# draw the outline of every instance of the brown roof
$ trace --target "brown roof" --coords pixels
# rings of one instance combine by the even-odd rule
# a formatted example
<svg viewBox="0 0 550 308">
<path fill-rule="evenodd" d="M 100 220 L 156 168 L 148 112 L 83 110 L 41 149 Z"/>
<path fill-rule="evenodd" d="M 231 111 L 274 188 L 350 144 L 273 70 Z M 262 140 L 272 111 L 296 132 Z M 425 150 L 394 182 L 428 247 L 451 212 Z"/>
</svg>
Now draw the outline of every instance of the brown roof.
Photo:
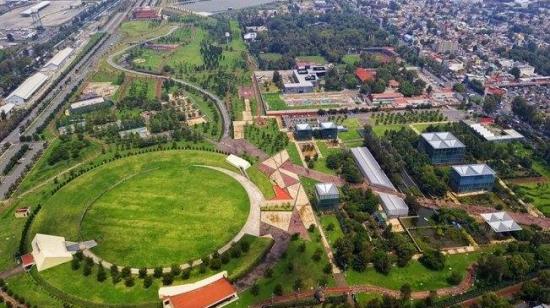
<svg viewBox="0 0 550 308">
<path fill-rule="evenodd" d="M 355 72 L 356 77 L 362 81 L 362 82 L 374 80 L 376 75 L 376 70 L 372 69 L 357 68 Z"/>
<path fill-rule="evenodd" d="M 27 266 L 35 264 L 34 263 L 34 259 L 31 253 L 29 253 L 22 256 L 21 255 L 21 260 L 23 267 L 27 267 Z"/>
<path fill-rule="evenodd" d="M 192 291 L 168 297 L 173 308 L 203 308 L 212 306 L 230 297 L 236 293 L 236 290 L 227 279 L 223 278 L 205 286 Z"/>
</svg>

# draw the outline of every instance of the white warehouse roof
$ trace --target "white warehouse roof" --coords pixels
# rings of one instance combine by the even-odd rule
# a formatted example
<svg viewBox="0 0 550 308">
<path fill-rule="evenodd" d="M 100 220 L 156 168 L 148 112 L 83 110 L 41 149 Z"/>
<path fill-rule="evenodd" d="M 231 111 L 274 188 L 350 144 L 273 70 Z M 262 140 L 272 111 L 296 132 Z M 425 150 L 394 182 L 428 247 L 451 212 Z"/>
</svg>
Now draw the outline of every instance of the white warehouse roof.
<svg viewBox="0 0 550 308">
<path fill-rule="evenodd" d="M 15 104 L 11 103 L 7 103 L 7 104 L 0 106 L 0 115 L 2 112 L 6 115 L 9 115 L 15 106 Z"/>
<path fill-rule="evenodd" d="M 21 12 L 20 14 L 23 16 L 29 16 L 35 11 L 37 12 L 44 8 L 50 4 L 50 1 L 42 1 L 28 9 Z"/>
<path fill-rule="evenodd" d="M 97 97 L 89 99 L 79 101 L 71 104 L 70 107 L 72 110 L 77 109 L 98 104 L 104 103 L 104 101 L 105 101 L 103 97 Z"/>
<path fill-rule="evenodd" d="M 404 199 L 394 195 L 380 192 L 379 195 L 382 202 L 382 206 L 387 216 L 395 217 L 406 216 L 408 215 L 409 208 L 404 201 Z"/>
<path fill-rule="evenodd" d="M 491 175 L 495 175 L 495 173 L 488 165 L 484 164 L 472 164 L 468 165 L 456 165 L 452 166 L 453 170 L 457 172 L 460 176 L 470 176 Z"/>
<path fill-rule="evenodd" d="M 8 99 L 13 96 L 16 96 L 24 100 L 26 100 L 34 94 L 34 92 L 48 80 L 48 76 L 42 73 L 38 72 L 28 78 L 5 99 Z"/>
<path fill-rule="evenodd" d="M 55 66 L 56 68 L 60 66 L 68 57 L 73 51 L 75 49 L 68 47 L 64 49 L 55 54 L 44 66 L 46 68 L 50 66 Z"/>
<path fill-rule="evenodd" d="M 351 149 L 352 154 L 363 176 L 367 178 L 370 184 L 376 185 L 389 188 L 395 190 L 395 188 L 389 179 L 383 171 L 375 159 L 370 152 L 366 147 L 357 147 Z"/>
<path fill-rule="evenodd" d="M 448 132 L 436 132 L 434 133 L 424 133 L 421 135 L 424 140 L 430 144 L 432 148 L 436 149 L 459 148 L 465 147 L 463 143 L 458 140 L 452 133 Z"/>
<path fill-rule="evenodd" d="M 498 233 L 505 232 L 518 231 L 523 229 L 518 225 L 508 213 L 504 212 L 496 212 L 494 213 L 490 213 L 480 214 L 485 221 L 494 231 Z"/>
</svg>

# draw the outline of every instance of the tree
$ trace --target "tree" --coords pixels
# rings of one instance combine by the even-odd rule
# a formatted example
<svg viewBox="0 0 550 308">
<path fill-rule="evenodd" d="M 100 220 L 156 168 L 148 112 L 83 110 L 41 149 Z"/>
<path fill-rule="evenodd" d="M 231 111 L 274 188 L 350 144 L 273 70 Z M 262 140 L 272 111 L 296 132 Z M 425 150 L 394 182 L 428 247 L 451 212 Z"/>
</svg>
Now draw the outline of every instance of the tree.
<svg viewBox="0 0 550 308">
<path fill-rule="evenodd" d="M 135 283 L 134 278 L 132 276 L 128 276 L 125 280 L 124 283 L 126 287 L 133 287 Z"/>
<path fill-rule="evenodd" d="M 407 283 L 403 285 L 402 285 L 400 289 L 400 294 L 401 300 L 406 301 L 410 299 L 412 291 L 411 285 Z"/>
<path fill-rule="evenodd" d="M 147 275 L 147 268 L 140 268 L 138 272 L 138 277 L 142 279 L 146 277 Z"/>
<path fill-rule="evenodd" d="M 464 93 L 466 90 L 466 86 L 465 88 L 464 84 L 460 83 L 455 83 L 453 86 L 453 90 L 459 93 Z"/>
<path fill-rule="evenodd" d="M 462 280 L 462 274 L 456 271 L 453 271 L 447 279 L 447 282 L 451 285 L 459 285 Z"/>
<path fill-rule="evenodd" d="M 488 293 L 484 294 L 479 302 L 480 307 L 487 308 L 511 308 L 512 306 L 505 298 L 497 296 L 496 294 L 491 292 L 492 293 Z"/>
<path fill-rule="evenodd" d="M 494 95 L 487 95 L 485 98 L 483 106 L 483 111 L 488 114 L 490 114 L 494 113 L 497 109 L 499 101 Z"/>
<path fill-rule="evenodd" d="M 98 268 L 97 277 L 96 275 L 97 281 L 102 282 L 106 280 L 107 276 L 106 272 L 102 264 L 99 264 Z"/>
<path fill-rule="evenodd" d="M 257 283 L 254 283 L 251 288 L 251 294 L 255 296 L 259 295 L 260 289 L 260 288 Z"/>
<path fill-rule="evenodd" d="M 281 75 L 278 70 L 274 71 L 272 80 L 275 85 L 280 89 L 283 89 L 284 87 L 283 80 Z"/>
<path fill-rule="evenodd" d="M 163 285 L 171 285 L 173 281 L 174 276 L 170 272 L 168 273 L 164 273 L 162 277 L 162 281 Z"/>
<path fill-rule="evenodd" d="M 421 263 L 426 267 L 430 269 L 438 271 L 442 270 L 445 266 L 445 255 L 444 255 L 438 250 L 426 250 L 423 255 L 419 258 L 420 263 Z"/>
<path fill-rule="evenodd" d="M 283 288 L 281 284 L 276 284 L 274 287 L 273 293 L 278 296 L 281 296 L 283 293 Z"/>
<path fill-rule="evenodd" d="M 389 256 L 384 252 L 386 251 L 379 250 L 374 253 L 373 259 L 374 267 L 378 272 L 388 275 L 391 269 L 391 260 Z"/>
<path fill-rule="evenodd" d="M 153 281 L 153 280 L 152 276 L 148 275 L 146 275 L 143 279 L 143 284 L 144 288 L 148 288 L 152 285 Z"/>
<path fill-rule="evenodd" d="M 520 78 L 521 76 L 521 72 L 519 68 L 517 67 L 512 67 L 514 68 L 510 69 L 509 73 L 514 76 L 514 77 L 516 80 Z"/>
</svg>

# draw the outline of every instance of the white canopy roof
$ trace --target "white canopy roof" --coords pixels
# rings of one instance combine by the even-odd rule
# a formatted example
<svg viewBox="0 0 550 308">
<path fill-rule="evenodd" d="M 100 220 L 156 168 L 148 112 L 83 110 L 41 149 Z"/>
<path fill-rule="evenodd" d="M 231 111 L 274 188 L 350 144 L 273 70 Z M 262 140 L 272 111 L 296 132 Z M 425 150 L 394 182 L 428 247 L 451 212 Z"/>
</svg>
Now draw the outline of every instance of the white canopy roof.
<svg viewBox="0 0 550 308">
<path fill-rule="evenodd" d="M 251 165 L 248 161 L 237 156 L 232 154 L 230 154 L 226 159 L 230 164 L 240 169 L 242 168 L 244 170 L 248 169 Z"/>
<path fill-rule="evenodd" d="M 518 231 L 523 229 L 518 225 L 508 213 L 504 212 L 496 212 L 494 213 L 490 213 L 480 214 L 483 219 L 488 223 L 493 230 L 498 233 L 505 232 Z"/>
</svg>

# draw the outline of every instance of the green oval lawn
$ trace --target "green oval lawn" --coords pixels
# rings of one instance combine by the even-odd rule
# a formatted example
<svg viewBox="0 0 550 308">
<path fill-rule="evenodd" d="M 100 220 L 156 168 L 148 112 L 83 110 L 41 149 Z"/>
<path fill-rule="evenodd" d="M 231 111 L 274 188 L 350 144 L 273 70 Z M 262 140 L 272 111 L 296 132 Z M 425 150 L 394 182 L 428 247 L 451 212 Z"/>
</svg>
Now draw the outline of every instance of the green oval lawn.
<svg viewBox="0 0 550 308">
<path fill-rule="evenodd" d="M 199 164 L 222 167 L 233 170 L 225 161 L 223 155 L 196 151 L 170 151 L 149 153 L 122 159 L 105 165 L 78 178 L 64 187 L 47 201 L 33 225 L 33 234 L 37 232 L 64 236 L 71 241 L 95 239 L 99 245 L 92 250 L 99 256 L 110 262 L 135 267 L 167 266 L 173 263 L 182 263 L 205 256 L 229 242 L 239 231 L 246 221 L 249 210 L 249 201 L 245 190 L 238 182 L 223 173 L 194 165 Z M 85 210 L 89 207 L 79 230 L 79 224 Z"/>
</svg>

